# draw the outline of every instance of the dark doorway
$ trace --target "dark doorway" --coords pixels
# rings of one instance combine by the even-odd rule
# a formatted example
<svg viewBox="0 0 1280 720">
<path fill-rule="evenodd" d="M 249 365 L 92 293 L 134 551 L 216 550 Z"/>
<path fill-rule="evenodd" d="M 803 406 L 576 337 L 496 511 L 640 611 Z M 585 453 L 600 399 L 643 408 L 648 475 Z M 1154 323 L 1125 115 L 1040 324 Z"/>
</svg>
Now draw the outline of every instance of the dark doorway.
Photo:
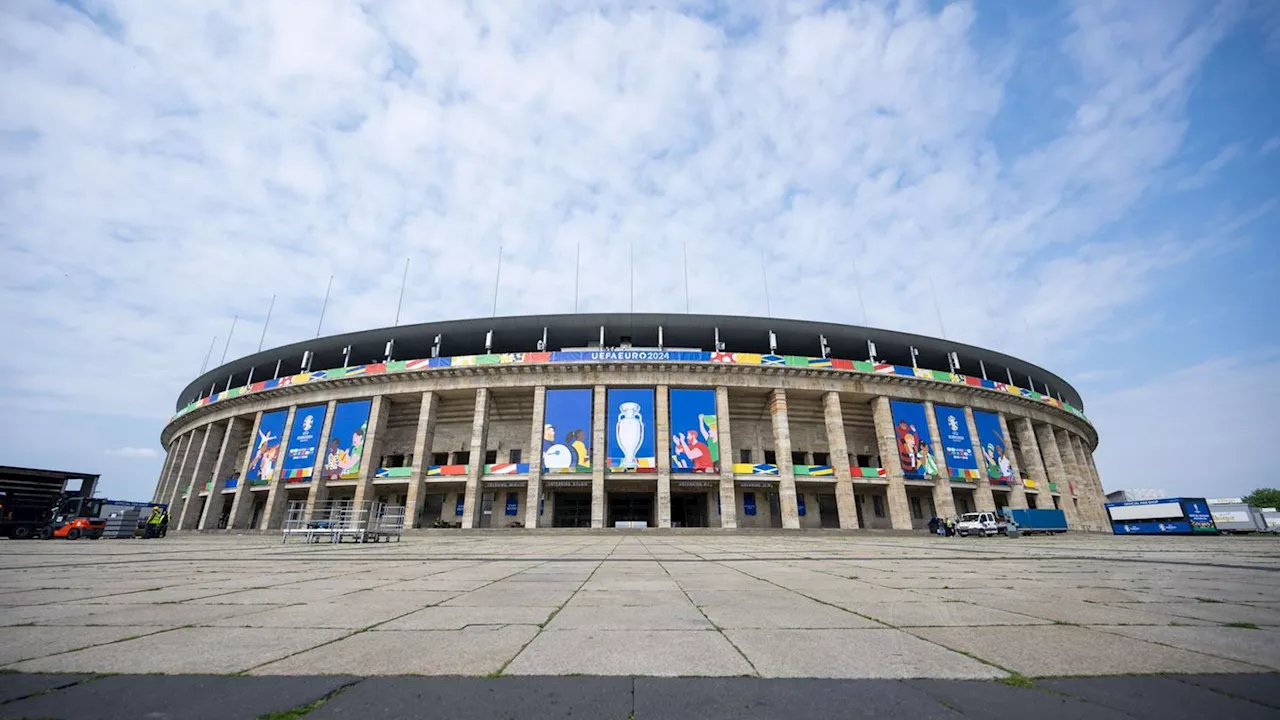
<svg viewBox="0 0 1280 720">
<path fill-rule="evenodd" d="M 652 516 L 653 506 L 653 493 L 608 493 L 608 526 L 615 526 L 619 522 L 645 522 L 650 528 L 654 525 Z"/>
<path fill-rule="evenodd" d="M 780 508 L 780 501 L 778 493 L 771 491 L 768 495 L 768 503 L 770 514 L 770 528 L 783 528 L 783 523 Z"/>
<path fill-rule="evenodd" d="M 222 506 L 217 523 L 217 529 L 226 529 L 229 524 L 231 511 L 234 500 L 234 495 L 228 494 L 223 496 Z"/>
<path fill-rule="evenodd" d="M 671 494 L 671 521 L 672 527 L 707 527 L 707 496 L 703 493 L 696 493 L 692 494 Z"/>
<path fill-rule="evenodd" d="M 587 528 L 591 528 L 591 493 L 555 492 L 553 499 L 553 510 L 552 527 Z"/>
<path fill-rule="evenodd" d="M 415 527 L 432 527 L 436 521 L 441 520 L 445 499 L 445 495 L 441 493 L 428 493 L 423 497 L 420 518 Z"/>
<path fill-rule="evenodd" d="M 818 501 L 820 520 L 820 524 L 822 528 L 839 528 L 839 516 L 836 498 L 835 494 L 818 494 Z"/>
</svg>

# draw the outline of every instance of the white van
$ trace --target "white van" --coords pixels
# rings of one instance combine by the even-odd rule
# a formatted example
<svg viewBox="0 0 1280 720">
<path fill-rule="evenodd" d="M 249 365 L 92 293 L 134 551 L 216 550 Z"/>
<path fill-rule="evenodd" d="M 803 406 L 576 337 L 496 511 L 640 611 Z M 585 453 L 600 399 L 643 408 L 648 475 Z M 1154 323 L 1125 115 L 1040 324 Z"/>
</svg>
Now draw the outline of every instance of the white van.
<svg viewBox="0 0 1280 720">
<path fill-rule="evenodd" d="M 996 536 L 1000 529 L 995 514 L 991 512 L 964 513 L 956 527 L 957 534 L 961 536 L 975 535 L 982 536 Z"/>
</svg>

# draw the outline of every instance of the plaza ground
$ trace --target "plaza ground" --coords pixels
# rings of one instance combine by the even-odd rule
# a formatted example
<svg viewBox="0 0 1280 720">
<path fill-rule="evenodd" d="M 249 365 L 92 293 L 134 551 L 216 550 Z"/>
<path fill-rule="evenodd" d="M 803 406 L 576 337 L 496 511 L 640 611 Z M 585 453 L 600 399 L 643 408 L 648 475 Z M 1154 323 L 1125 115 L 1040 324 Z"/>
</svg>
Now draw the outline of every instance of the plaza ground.
<svg viewBox="0 0 1280 720">
<path fill-rule="evenodd" d="M 0 669 L 16 673 L 220 675 L 331 676 L 320 696 L 357 678 L 382 675 L 517 676 L 614 676 L 621 678 L 690 677 L 1005 681 L 1000 687 L 1067 677 L 1150 674 L 1255 676 L 1280 670 L 1280 538 L 1121 538 L 1097 534 L 1015 539 L 967 539 L 870 532 L 494 532 L 430 531 L 380 545 L 281 544 L 279 536 L 174 535 L 158 541 L 0 541 Z"/>
</svg>

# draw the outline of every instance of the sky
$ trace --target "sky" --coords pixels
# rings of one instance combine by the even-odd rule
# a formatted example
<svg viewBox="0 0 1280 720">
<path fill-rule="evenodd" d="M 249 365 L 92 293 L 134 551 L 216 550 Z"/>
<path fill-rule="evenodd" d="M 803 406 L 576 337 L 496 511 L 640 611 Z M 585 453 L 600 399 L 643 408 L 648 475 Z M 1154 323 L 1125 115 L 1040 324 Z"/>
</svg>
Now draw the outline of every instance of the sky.
<svg viewBox="0 0 1280 720">
<path fill-rule="evenodd" d="M 993 348 L 1041 364 L 1074 384 L 1101 436 L 1096 457 L 1105 488 L 1156 488 L 1191 496 L 1235 496 L 1277 480 L 1266 472 L 1280 383 L 1280 3 L 1263 0 L 876 2 L 420 2 L 389 0 L 168 0 L 8 0 L 0 5 L 0 395 L 1 463 L 103 473 L 103 493 L 119 499 L 148 499 L 163 461 L 158 439 L 182 388 L 209 364 L 314 336 L 329 276 L 335 279 L 322 330 L 327 334 L 393 324 L 406 257 L 410 262 L 401 323 L 484 316 L 493 312 L 493 277 L 502 248 L 497 314 L 573 312 L 574 253 L 581 251 L 581 311 L 684 312 L 682 252 L 687 249 L 693 312 L 766 315 L 761 266 L 767 263 L 772 315 L 901 329 Z M 635 250 L 636 293 L 619 293 Z"/>
</svg>

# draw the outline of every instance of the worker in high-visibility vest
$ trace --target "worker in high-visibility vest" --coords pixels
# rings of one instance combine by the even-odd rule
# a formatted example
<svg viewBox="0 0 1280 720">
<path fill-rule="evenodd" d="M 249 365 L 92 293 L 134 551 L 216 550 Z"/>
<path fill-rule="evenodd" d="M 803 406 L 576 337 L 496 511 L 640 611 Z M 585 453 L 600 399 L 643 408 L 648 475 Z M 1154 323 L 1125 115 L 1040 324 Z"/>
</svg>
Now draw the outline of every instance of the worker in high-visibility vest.
<svg viewBox="0 0 1280 720">
<path fill-rule="evenodd" d="M 162 521 L 163 523 L 164 511 L 158 506 L 153 507 L 145 529 L 144 538 L 151 538 L 158 537 L 160 532 Z"/>
</svg>

